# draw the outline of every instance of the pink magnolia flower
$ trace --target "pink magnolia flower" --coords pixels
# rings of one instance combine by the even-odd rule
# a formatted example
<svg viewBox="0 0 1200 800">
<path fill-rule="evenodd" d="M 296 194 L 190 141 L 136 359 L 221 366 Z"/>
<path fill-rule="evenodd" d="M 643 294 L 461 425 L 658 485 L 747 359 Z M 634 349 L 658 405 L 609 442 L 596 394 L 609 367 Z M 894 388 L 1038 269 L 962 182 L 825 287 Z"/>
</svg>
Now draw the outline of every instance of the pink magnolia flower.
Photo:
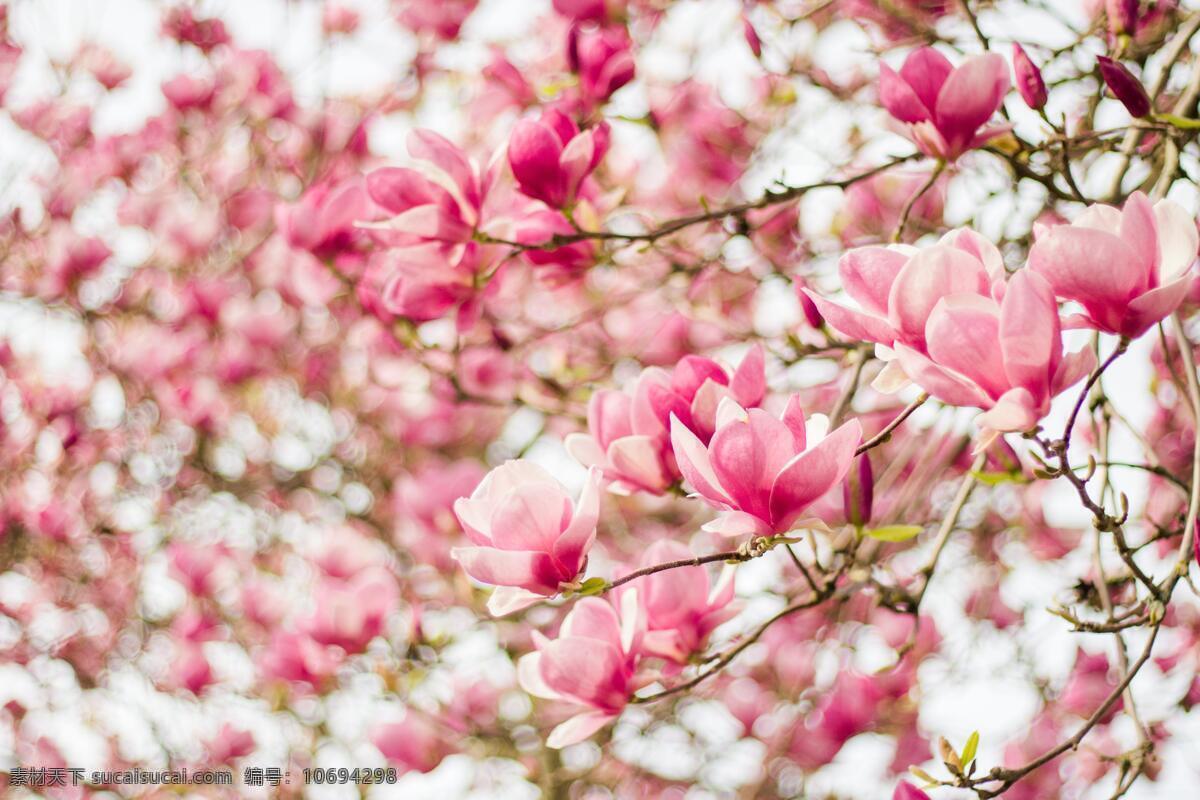
<svg viewBox="0 0 1200 800">
<path fill-rule="evenodd" d="M 672 417 L 671 442 L 681 473 L 699 495 L 724 512 L 704 528 L 728 536 L 777 534 L 791 530 L 807 507 L 840 482 L 848 472 L 863 434 L 858 420 L 849 421 L 827 436 L 828 420 L 821 414 L 806 422 L 797 397 L 791 397 L 779 419 L 760 409 L 745 410 L 729 397 L 722 401 L 717 413 L 716 430 L 707 446 L 677 417 Z"/>
<path fill-rule="evenodd" d="M 982 446 L 998 433 L 1030 430 L 1048 411 L 1053 397 L 1082 378 L 1093 368 L 1096 358 L 1089 347 L 1064 357 L 1058 313 L 1051 287 L 1038 273 L 1022 268 L 1005 285 L 997 285 L 998 301 L 971 292 L 942 297 L 929 315 L 925 329 L 926 353 L 899 342 L 895 347 L 905 373 L 930 394 L 948 404 L 985 409 L 977 421 L 991 433 Z"/>
<path fill-rule="evenodd" d="M 569 31 L 567 45 L 567 61 L 571 70 L 579 75 L 579 88 L 583 101 L 588 105 L 599 105 L 605 102 L 613 93 L 633 79 L 635 72 L 635 63 L 632 51 L 632 42 L 626 29 L 620 25 L 595 28 L 574 24 Z"/>
<path fill-rule="evenodd" d="M 298 249 L 310 251 L 319 258 L 329 258 L 353 247 L 358 240 L 364 237 L 364 232 L 354 224 L 372 215 L 375 210 L 363 180 L 357 177 L 336 183 L 322 183 L 309 190 L 292 207 L 276 206 L 276 223 L 289 245 Z"/>
<path fill-rule="evenodd" d="M 952 162 L 966 151 L 978 147 L 1007 128 L 982 128 L 999 108 L 1010 85 L 1008 66 L 997 53 L 971 57 L 956 69 L 944 55 L 930 47 L 922 47 L 910 53 L 898 74 L 885 64 L 880 66 L 880 101 L 893 117 L 910 126 L 910 135 L 925 154 Z"/>
<path fill-rule="evenodd" d="M 671 420 L 673 416 L 707 444 L 716 428 L 717 408 L 724 398 L 732 398 L 745 408 L 761 403 L 766 388 L 763 350 L 755 345 L 732 374 L 715 360 L 693 355 L 684 356 L 670 373 L 652 366 L 641 373 L 632 395 L 614 390 L 598 390 L 590 399 L 588 409 L 588 434 L 570 434 L 565 441 L 566 449 L 584 465 L 601 467 L 613 491 L 624 494 L 639 490 L 660 494 L 679 476 L 669 452 Z"/>
<path fill-rule="evenodd" d="M 843 206 L 835 220 L 835 231 L 845 244 L 858 244 L 887 239 L 896 228 L 905 205 L 929 179 L 928 171 L 904 171 L 890 170 L 853 184 L 845 190 Z M 910 240 L 939 227 L 943 216 L 947 181 L 944 174 L 911 205 L 904 238 Z"/>
<path fill-rule="evenodd" d="M 372 200 L 394 216 L 373 228 L 389 245 L 400 246 L 436 242 L 448 261 L 457 265 L 482 221 L 483 206 L 496 175 L 495 164 L 481 172 L 460 148 L 432 130 L 416 130 L 408 137 L 408 151 L 412 157 L 423 163 L 419 169 L 408 167 L 384 167 L 367 174 L 366 187 Z"/>
<path fill-rule="evenodd" d="M 828 300 L 811 290 L 804 290 L 832 329 L 851 339 L 876 343 L 878 356 L 888 364 L 873 385 L 880 391 L 895 391 L 907 383 L 908 378 L 894 355 L 894 347 L 902 344 L 923 353 L 926 348 L 926 327 L 930 315 L 942 297 L 966 293 L 988 298 L 992 285 L 1005 275 L 1002 256 L 994 245 L 972 230 L 961 229 L 947 233 L 935 246 L 920 249 L 903 245 L 864 247 L 849 251 L 839 260 L 839 277 L 846 292 L 862 309 L 856 310 Z"/>
<path fill-rule="evenodd" d="M 316 608 L 310 617 L 300 622 L 299 629 L 320 644 L 339 646 L 348 653 L 363 652 L 370 641 L 383 632 L 387 619 L 397 609 L 399 596 L 395 578 L 388 572 L 379 567 L 361 573 L 348 581 L 322 580 L 315 591 Z"/>
<path fill-rule="evenodd" d="M 473 546 L 456 548 L 450 553 L 473 579 L 500 587 L 490 597 L 487 608 L 495 616 L 502 616 L 559 593 L 561 584 L 573 582 L 586 565 L 587 554 L 595 538 L 599 509 L 600 471 L 590 469 L 581 497 L 574 505 L 562 484 L 543 468 L 527 460 L 512 460 L 492 470 L 469 497 L 456 500 L 454 511 Z"/>
<path fill-rule="evenodd" d="M 734 569 L 727 565 L 716 584 L 710 587 L 708 572 L 702 567 L 686 567 L 661 571 L 638 579 L 636 589 L 629 583 L 618 589 L 619 595 L 636 590 L 644 613 L 646 629 L 641 641 L 642 651 L 646 654 L 660 657 L 681 665 L 687 664 L 690 657 L 702 649 L 710 633 L 737 612 L 730 605 L 734 595 Z M 683 543 L 661 538 L 645 550 L 640 561 L 642 567 L 692 558 L 691 551 Z"/>
<path fill-rule="evenodd" d="M 370 734 L 371 741 L 389 763 L 401 766 L 407 770 L 424 773 L 432 771 L 452 750 L 444 735 L 436 728 L 433 722 L 409 710 L 401 721 L 381 724 L 373 728 Z"/>
<path fill-rule="evenodd" d="M 592 597 L 580 599 L 564 619 L 557 638 L 552 641 L 539 632 L 532 632 L 536 651 L 523 656 L 518 663 L 518 680 L 524 690 L 537 697 L 559 700 L 585 707 L 582 712 L 557 726 L 547 738 L 547 747 L 559 748 L 585 740 L 619 715 L 638 687 L 635 678 L 643 622 L 639 615 L 636 590 L 622 595 L 621 614 L 608 602 Z"/>
<path fill-rule="evenodd" d="M 1192 268 L 1200 242 L 1194 220 L 1180 205 L 1165 199 L 1152 205 L 1145 195 L 1138 191 L 1129 197 L 1121 211 L 1106 205 L 1091 205 L 1072 224 L 1043 229 L 1030 250 L 1029 267 L 1047 279 L 1059 298 L 1079 302 L 1086 313 L 1067 319 L 1068 327 L 1087 327 L 1131 338 L 1136 337 L 1173 312 L 1184 299 L 1193 283 Z"/>
<path fill-rule="evenodd" d="M 508 160 L 522 192 L 555 208 L 562 208 L 573 204 L 581 185 L 603 158 L 609 146 L 609 129 L 606 122 L 582 132 L 570 118 L 556 109 L 549 109 L 537 120 L 521 120 L 514 129 L 508 146 Z"/>
</svg>

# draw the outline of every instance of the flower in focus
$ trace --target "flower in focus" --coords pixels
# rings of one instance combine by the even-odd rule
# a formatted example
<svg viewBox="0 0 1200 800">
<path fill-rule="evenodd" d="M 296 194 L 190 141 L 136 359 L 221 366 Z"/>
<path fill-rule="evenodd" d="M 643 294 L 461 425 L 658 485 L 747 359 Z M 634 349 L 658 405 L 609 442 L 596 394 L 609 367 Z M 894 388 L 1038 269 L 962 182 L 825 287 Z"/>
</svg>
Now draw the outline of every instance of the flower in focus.
<svg viewBox="0 0 1200 800">
<path fill-rule="evenodd" d="M 762 401 L 766 388 L 763 350 L 756 346 L 751 349 L 732 373 L 714 360 L 692 355 L 684 356 L 671 372 L 652 367 L 642 371 L 632 395 L 614 390 L 599 390 L 593 394 L 588 407 L 588 434 L 570 434 L 565 441 L 568 451 L 584 465 L 602 467 L 605 477 L 612 481 L 610 489 L 619 493 L 638 491 L 662 493 L 679 475 L 669 454 L 672 416 L 707 443 L 715 430 L 717 410 L 722 400 L 729 397 L 745 408 L 756 406 Z"/>
<path fill-rule="evenodd" d="M 1000 55 L 988 54 L 972 57 L 956 68 L 941 53 L 930 47 L 923 47 L 911 52 L 898 74 L 884 63 L 880 68 L 880 101 L 893 117 L 909 125 L 911 137 L 925 154 L 952 162 L 966 151 L 980 146 L 1007 129 L 1002 127 L 982 128 L 999 108 L 1010 85 L 1008 67 Z"/>
<path fill-rule="evenodd" d="M 877 390 L 888 392 L 902 388 L 909 380 L 894 355 L 894 347 L 900 343 L 924 353 L 927 322 L 931 313 L 944 296 L 966 293 L 990 298 L 991 286 L 1004 275 L 1003 259 L 995 246 L 973 231 L 960 229 L 946 233 L 936 245 L 920 249 L 902 245 L 864 247 L 849 251 L 839 260 L 839 274 L 843 288 L 862 310 L 857 310 L 835 303 L 808 289 L 804 290 L 819 312 L 833 329 L 850 339 L 876 343 L 877 355 L 888 364 L 873 384 Z"/>
<path fill-rule="evenodd" d="M 573 504 L 564 486 L 545 469 L 527 460 L 512 460 L 492 470 L 469 497 L 455 501 L 454 511 L 473 546 L 454 548 L 452 555 L 473 579 L 499 587 L 489 599 L 488 608 L 493 615 L 502 616 L 527 607 L 538 600 L 558 594 L 561 585 L 573 581 L 583 569 L 596 534 L 599 506 L 600 471 L 591 469 L 578 502 Z"/>
<path fill-rule="evenodd" d="M 1134 192 L 1121 209 L 1099 204 L 1090 206 L 1071 224 L 1042 229 L 1031 249 L 1028 266 L 1046 279 L 1059 298 L 1080 303 L 1086 313 L 1068 318 L 1068 327 L 1087 327 L 1131 338 L 1138 337 L 1181 305 L 1194 281 L 1192 268 L 1200 242 L 1196 225 L 1188 211 L 1169 199 L 1152 204 L 1142 192 Z"/>
<path fill-rule="evenodd" d="M 861 425 L 853 419 L 826 436 L 828 420 L 819 414 L 806 422 L 796 397 L 791 397 L 780 419 L 760 409 L 745 410 L 729 397 L 722 401 L 717 413 L 716 430 L 707 446 L 677 417 L 672 418 L 671 441 L 681 473 L 699 495 L 724 512 L 703 528 L 726 536 L 761 535 L 786 532 L 796 524 L 804 510 L 842 480 L 850 468 L 862 436 Z"/>
<path fill-rule="evenodd" d="M 953 294 L 940 299 L 925 324 L 926 354 L 901 342 L 895 347 L 905 373 L 932 396 L 951 405 L 983 408 L 978 422 L 989 433 L 979 447 L 986 446 L 998 433 L 1028 431 L 1049 411 L 1050 399 L 1085 376 L 1095 365 L 1095 356 L 1089 347 L 1064 357 L 1058 312 L 1050 285 L 1039 274 L 1024 268 L 1011 277 L 999 301 L 973 293 Z"/>
</svg>

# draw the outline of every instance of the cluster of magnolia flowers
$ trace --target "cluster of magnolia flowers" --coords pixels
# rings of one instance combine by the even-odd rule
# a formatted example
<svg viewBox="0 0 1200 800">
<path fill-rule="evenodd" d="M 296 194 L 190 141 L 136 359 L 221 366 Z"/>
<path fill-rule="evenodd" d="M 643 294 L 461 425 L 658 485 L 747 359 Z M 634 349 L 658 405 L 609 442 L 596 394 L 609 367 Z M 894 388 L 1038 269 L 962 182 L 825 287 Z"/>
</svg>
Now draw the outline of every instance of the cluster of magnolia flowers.
<svg viewBox="0 0 1200 800">
<path fill-rule="evenodd" d="M 946 405 L 979 408 L 980 451 L 1004 433 L 1030 432 L 1049 411 L 1052 399 L 1096 368 L 1095 353 L 1088 347 L 1064 354 L 1063 327 L 1087 328 L 1131 340 L 1174 312 L 1191 286 L 1200 236 L 1185 209 L 1167 199 L 1154 204 L 1137 192 L 1121 208 L 1092 205 L 1071 224 L 1038 230 L 1027 264 L 1009 273 L 997 248 L 973 230 L 953 230 L 931 246 L 864 247 L 847 252 L 840 261 L 841 282 L 857 309 L 805 290 L 832 329 L 853 341 L 873 343 L 885 367 L 874 383 L 880 391 L 893 392 L 912 382 Z M 796 396 L 785 399 L 778 416 L 760 407 L 767 398 L 763 351 L 755 346 L 732 373 L 711 359 L 688 355 L 671 370 L 645 369 L 630 393 L 599 389 L 588 404 L 588 433 L 568 436 L 567 449 L 589 469 L 583 493 L 574 504 L 562 483 L 534 463 L 514 460 L 496 468 L 454 509 L 472 545 L 452 552 L 470 577 L 495 587 L 487 606 L 494 615 L 505 615 L 584 585 L 589 550 L 596 538 L 602 483 L 614 491 L 660 494 L 679 484 L 720 512 L 704 529 L 744 541 L 837 523 L 836 512 L 822 514 L 821 501 L 842 483 L 861 454 L 862 427 L 853 419 L 831 431 L 824 415 L 806 417 Z M 704 646 L 708 634 L 728 613 L 733 583 L 724 579 L 708 593 L 706 572 L 693 565 L 687 578 L 652 573 L 623 585 L 612 602 L 590 597 L 577 601 L 554 641 L 537 634 L 537 651 L 521 661 L 521 684 L 532 694 L 569 701 L 586 709 L 550 734 L 552 747 L 580 741 L 614 718 L 648 677 L 639 677 L 639 664 L 648 656 L 683 665 Z M 688 558 L 687 548 L 663 545 L 647 549 L 644 566 Z M 683 589 L 668 604 L 660 603 L 666 580 Z M 1058 300 L 1080 305 L 1082 312 L 1061 319 Z"/>
</svg>

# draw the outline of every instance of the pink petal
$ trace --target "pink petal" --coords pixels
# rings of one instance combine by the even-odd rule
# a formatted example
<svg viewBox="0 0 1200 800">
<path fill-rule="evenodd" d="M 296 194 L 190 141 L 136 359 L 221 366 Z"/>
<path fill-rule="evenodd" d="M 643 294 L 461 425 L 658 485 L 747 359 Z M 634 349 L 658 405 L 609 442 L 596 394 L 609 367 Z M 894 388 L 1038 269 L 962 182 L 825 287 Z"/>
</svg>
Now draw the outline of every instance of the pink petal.
<svg viewBox="0 0 1200 800">
<path fill-rule="evenodd" d="M 607 453 L 609 463 L 621 478 L 637 487 L 653 492 L 661 492 L 670 482 L 663 469 L 661 458 L 660 440 L 656 437 L 634 435 L 620 438 L 610 443 Z"/>
<path fill-rule="evenodd" d="M 927 321 L 934 308 L 943 297 L 955 294 L 987 294 L 989 285 L 988 276 L 982 264 L 970 255 L 956 248 L 938 245 L 923 250 L 912 257 L 896 277 L 889 294 L 889 321 L 894 328 L 902 333 L 907 341 L 919 343 L 924 341 Z"/>
<path fill-rule="evenodd" d="M 911 380 L 937 399 L 954 406 L 983 408 L 990 405 L 991 399 L 982 389 L 969 378 L 936 364 L 923 354 L 903 344 L 897 344 L 896 350 L 904 370 Z"/>
<path fill-rule="evenodd" d="M 550 552 L 571 513 L 571 501 L 559 483 L 555 482 L 522 485 L 516 488 L 503 497 L 493 510 L 491 521 L 492 541 L 494 546 L 505 550 Z"/>
<path fill-rule="evenodd" d="M 828 300 L 808 289 L 803 289 L 804 293 L 813 301 L 821 315 L 832 328 L 850 340 L 891 344 L 895 337 L 895 332 L 885 320 L 846 307 Z"/>
<path fill-rule="evenodd" d="M 838 269 L 844 290 L 867 312 L 878 317 L 886 317 L 888 312 L 888 296 L 896 277 L 909 260 L 910 255 L 885 247 L 862 247 L 847 252 L 839 261 Z"/>
<path fill-rule="evenodd" d="M 765 366 L 765 358 L 762 346 L 756 342 L 747 352 L 736 370 L 730 383 L 730 387 L 734 398 L 743 407 L 757 406 L 762 400 L 766 391 Z"/>
<path fill-rule="evenodd" d="M 566 202 L 567 188 L 564 175 L 560 167 L 559 159 L 562 154 L 562 144 L 553 131 L 541 123 L 531 120 L 523 120 L 514 127 L 508 146 L 508 155 L 510 166 L 522 192 L 555 207 L 560 207 Z"/>
<path fill-rule="evenodd" d="M 927 347 L 930 358 L 938 364 L 966 376 L 994 397 L 999 396 L 1008 388 L 1000 344 L 1000 309 L 994 301 L 977 295 L 953 295 L 942 299 L 930 316 L 927 327 Z"/>
<path fill-rule="evenodd" d="M 862 431 L 858 420 L 852 420 L 841 426 L 814 447 L 797 456 L 783 468 L 775 478 L 770 493 L 771 518 L 776 531 L 784 532 L 806 507 L 841 481 L 847 473 L 854 459 L 854 453 L 862 439 Z"/>
<path fill-rule="evenodd" d="M 937 50 L 931 47 L 920 47 L 913 51 L 906 59 L 900 70 L 900 76 L 911 87 L 925 109 L 929 112 L 924 118 L 929 119 L 933 118 L 939 96 L 946 82 L 954 71 L 951 62 Z"/>
<path fill-rule="evenodd" d="M 473 171 L 462 150 L 437 133 L 426 129 L 412 131 L 408 139 L 408 151 L 412 157 L 429 161 L 449 176 L 459 190 L 464 200 L 473 205 L 478 205 L 480 194 Z"/>
<path fill-rule="evenodd" d="M 601 477 L 601 471 L 593 466 L 589 471 L 581 494 L 575 508 L 571 522 L 555 542 L 552 550 L 554 557 L 570 570 L 571 569 L 577 573 L 583 568 L 584 562 L 596 536 L 596 528 L 599 517 L 599 500 Z"/>
<path fill-rule="evenodd" d="M 1142 335 L 1151 327 L 1174 312 L 1187 296 L 1195 279 L 1194 275 L 1186 274 L 1172 282 L 1149 291 L 1133 299 L 1128 305 L 1125 319 L 1121 327 L 1120 333 L 1131 338 Z"/>
<path fill-rule="evenodd" d="M 671 426 L 671 445 L 681 474 L 696 492 L 718 506 L 726 506 L 731 502 L 718 480 L 710 459 L 708 450 L 692 431 L 682 424 L 677 418 L 673 418 Z"/>
<path fill-rule="evenodd" d="M 626 393 L 606 389 L 602 389 L 595 392 L 589 400 L 587 415 L 588 428 L 602 449 L 606 449 L 613 440 L 632 434 L 630 419 L 632 400 Z"/>
<path fill-rule="evenodd" d="M 987 122 L 1000 105 L 1010 85 L 1008 66 L 1001 55 L 989 53 L 968 59 L 947 78 L 938 95 L 935 114 L 937 128 L 946 139 L 952 150 L 963 147 L 971 141 L 977 129 Z"/>
<path fill-rule="evenodd" d="M 367 189 L 373 201 L 395 215 L 415 206 L 438 204 L 446 192 L 415 170 L 401 167 L 387 167 L 372 171 L 367 176 Z"/>
<path fill-rule="evenodd" d="M 1022 432 L 1033 428 L 1040 418 L 1038 404 L 1030 393 L 1023 388 L 1015 388 L 1003 394 L 991 409 L 979 415 L 976 419 L 977 424 L 986 429 L 1003 432 Z"/>
<path fill-rule="evenodd" d="M 547 748 L 558 749 L 587 740 L 598 731 L 615 719 L 617 715 L 600 711 L 589 711 L 573 717 L 557 726 L 551 733 L 546 741 Z"/>
<path fill-rule="evenodd" d="M 1154 210 L 1144 193 L 1137 191 L 1130 195 L 1123 206 L 1119 233 L 1122 240 L 1127 244 L 1134 255 L 1141 270 L 1135 291 L 1144 291 L 1155 286 L 1152 282 L 1157 278 L 1156 267 L 1159 262 L 1158 239 Z"/>
<path fill-rule="evenodd" d="M 463 547 L 451 549 L 451 557 L 458 561 L 466 573 L 479 582 L 493 585 L 523 588 L 548 596 L 555 594 L 560 580 L 548 553 L 505 550 L 486 547 Z"/>
<path fill-rule="evenodd" d="M 628 699 L 628 687 L 624 670 L 625 655 L 614 644 L 591 638 L 568 636 L 551 641 L 542 651 L 541 674 L 546 686 L 563 696 L 576 699 L 582 703 L 609 711 L 620 709 Z"/>
<path fill-rule="evenodd" d="M 1052 288 L 1039 274 L 1024 269 L 1017 272 L 1010 281 L 1001 307 L 999 332 L 1004 372 L 1010 385 L 1025 387 L 1038 399 L 1044 398 L 1061 354 L 1061 327 Z"/>
<path fill-rule="evenodd" d="M 911 86 L 898 74 L 885 64 L 880 64 L 879 100 L 892 116 L 902 122 L 913 123 L 932 118 L 932 111 L 925 106 Z"/>
<path fill-rule="evenodd" d="M 1189 269 L 1196 260 L 1200 239 L 1194 219 L 1183 207 L 1173 201 L 1163 200 L 1155 204 L 1154 211 L 1160 256 L 1158 271 L 1158 280 L 1160 284 L 1169 282 Z"/>
<path fill-rule="evenodd" d="M 493 591 L 487 602 L 488 611 L 494 617 L 503 617 L 529 607 L 545 600 L 545 596 L 518 587 L 500 586 Z"/>
<path fill-rule="evenodd" d="M 752 535 L 766 535 L 772 532 L 767 524 L 757 517 L 740 511 L 724 511 L 713 520 L 703 525 L 701 530 L 718 535 L 733 538 L 739 538 Z"/>
<path fill-rule="evenodd" d="M 1048 280 L 1059 297 L 1080 302 L 1087 308 L 1089 315 L 1110 330 L 1115 330 L 1135 289 L 1142 278 L 1139 259 L 1119 237 L 1103 231 L 1075 226 L 1058 226 L 1050 231 L 1034 244 L 1030 251 L 1029 266 Z"/>
</svg>

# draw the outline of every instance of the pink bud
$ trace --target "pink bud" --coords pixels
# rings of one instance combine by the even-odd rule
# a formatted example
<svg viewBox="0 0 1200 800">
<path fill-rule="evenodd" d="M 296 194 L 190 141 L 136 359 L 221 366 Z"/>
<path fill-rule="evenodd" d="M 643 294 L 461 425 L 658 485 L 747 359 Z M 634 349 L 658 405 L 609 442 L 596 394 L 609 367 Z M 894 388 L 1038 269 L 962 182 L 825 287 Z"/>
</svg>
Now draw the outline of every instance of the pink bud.
<svg viewBox="0 0 1200 800">
<path fill-rule="evenodd" d="M 1142 84 L 1124 65 L 1105 56 L 1099 56 L 1097 59 L 1102 78 L 1114 95 L 1126 108 L 1133 117 L 1140 118 L 1148 116 L 1152 109 L 1151 100 Z"/>
<path fill-rule="evenodd" d="M 801 279 L 795 279 L 795 291 L 807 324 L 814 329 L 819 330 L 824 326 L 825 321 L 813 300 L 808 295 L 805 291 L 806 287 L 806 283 Z"/>
<path fill-rule="evenodd" d="M 755 57 L 761 57 L 762 53 L 762 45 L 761 40 L 749 17 L 743 16 L 742 20 L 745 39 Z"/>
<path fill-rule="evenodd" d="M 1114 36 L 1133 32 L 1136 26 L 1139 4 L 1139 0 L 1106 0 L 1106 14 L 1109 30 Z"/>
<path fill-rule="evenodd" d="M 873 471 L 868 454 L 863 454 L 857 461 L 856 467 L 851 469 L 843 483 L 843 497 L 844 509 L 847 520 L 855 526 L 862 526 L 869 522 L 872 514 L 873 488 Z"/>
<path fill-rule="evenodd" d="M 1013 62 L 1017 89 L 1021 96 L 1029 107 L 1038 110 L 1045 106 L 1047 99 L 1047 89 L 1039 69 L 1030 59 L 1019 43 L 1013 43 Z"/>
</svg>

